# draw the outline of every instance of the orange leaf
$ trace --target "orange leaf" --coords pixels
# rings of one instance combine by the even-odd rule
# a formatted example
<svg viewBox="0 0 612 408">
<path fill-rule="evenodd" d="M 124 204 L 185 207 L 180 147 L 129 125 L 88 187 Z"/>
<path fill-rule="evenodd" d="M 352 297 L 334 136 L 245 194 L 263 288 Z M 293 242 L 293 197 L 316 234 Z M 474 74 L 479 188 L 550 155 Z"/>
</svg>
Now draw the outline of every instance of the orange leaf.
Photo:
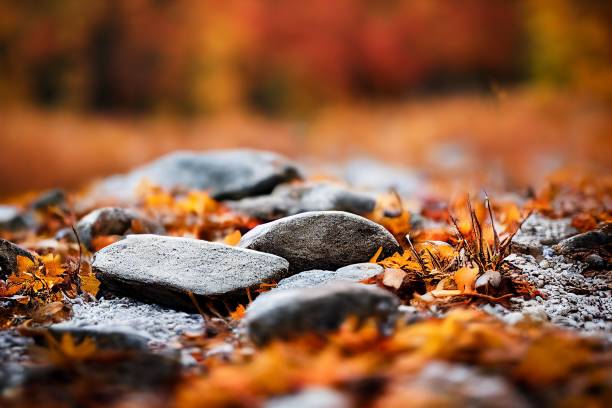
<svg viewBox="0 0 612 408">
<path fill-rule="evenodd" d="M 17 265 L 18 269 L 16 269 L 20 272 L 25 272 L 29 270 L 33 267 L 35 266 L 35 264 L 32 260 L 25 256 L 19 255 L 17 255 Z"/>
<path fill-rule="evenodd" d="M 239 230 L 235 230 L 235 231 L 227 235 L 224 239 L 224 243 L 231 246 L 236 246 L 239 242 L 241 238 L 241 233 Z"/>
<path fill-rule="evenodd" d="M 239 320 L 243 318 L 245 314 L 246 308 L 241 304 L 237 306 L 237 308 L 232 312 L 230 312 L 230 317 L 235 320 Z"/>
<path fill-rule="evenodd" d="M 455 272 L 454 277 L 455 282 L 457 285 L 457 289 L 465 293 L 473 293 L 474 289 L 475 282 L 478 275 L 478 268 L 462 267 Z"/>
<path fill-rule="evenodd" d="M 369 261 L 371 263 L 376 263 L 378 259 L 378 258 L 382 252 L 382 246 L 380 246 L 374 255 Z"/>
</svg>

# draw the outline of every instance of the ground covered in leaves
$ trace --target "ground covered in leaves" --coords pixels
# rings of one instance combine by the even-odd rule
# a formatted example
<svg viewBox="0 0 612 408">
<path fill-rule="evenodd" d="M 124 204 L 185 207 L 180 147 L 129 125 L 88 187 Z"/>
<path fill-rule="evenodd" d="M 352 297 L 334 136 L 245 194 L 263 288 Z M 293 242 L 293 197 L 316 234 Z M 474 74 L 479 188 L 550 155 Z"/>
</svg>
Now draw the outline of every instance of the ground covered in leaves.
<svg viewBox="0 0 612 408">
<path fill-rule="evenodd" d="M 381 182 L 375 189 L 356 173 L 342 179 L 335 173 L 312 178 L 288 165 L 265 191 L 255 191 L 249 186 L 206 185 L 185 188 L 142 177 L 129 195 L 115 188 L 133 178 L 112 179 L 112 187 L 70 192 L 53 190 L 29 196 L 0 207 L 0 378 L 1 398 L 10 406 L 203 406 L 338 406 L 402 407 L 407 406 L 605 406 L 612 398 L 611 198 L 610 180 L 566 172 L 551 175 L 543 188 L 531 192 L 473 191 L 455 198 L 442 193 L 410 196 L 402 189 L 416 178 L 377 162 Z M 180 282 L 182 255 L 156 242 L 188 250 L 202 241 L 221 243 L 195 251 L 230 251 L 228 258 L 246 257 L 241 269 L 255 268 L 259 261 L 280 277 L 233 283 L 229 290 Z M 139 271 L 155 270 L 154 263 L 176 262 L 176 282 L 140 280 L 122 269 L 134 259 L 124 259 L 128 246 L 153 240 L 155 251 L 142 250 L 142 258 L 161 257 Z M 375 304 L 357 302 L 351 296 L 366 286 Z M 348 243 L 340 231 L 348 220 L 359 224 Z M 220 256 L 212 260 L 222 271 L 230 261 Z M 340 239 L 347 249 L 338 255 L 334 239 Z M 129 234 L 152 234 L 135 241 Z M 316 211 L 319 218 L 299 224 Z M 311 241 L 318 241 L 315 250 L 308 252 Z M 301 230 L 310 238 L 299 242 Z M 176 241 L 165 237 L 184 237 L 187 241 Z M 314 261 L 322 251 L 330 256 Z M 112 256 L 120 257 L 115 267 Z"/>
</svg>

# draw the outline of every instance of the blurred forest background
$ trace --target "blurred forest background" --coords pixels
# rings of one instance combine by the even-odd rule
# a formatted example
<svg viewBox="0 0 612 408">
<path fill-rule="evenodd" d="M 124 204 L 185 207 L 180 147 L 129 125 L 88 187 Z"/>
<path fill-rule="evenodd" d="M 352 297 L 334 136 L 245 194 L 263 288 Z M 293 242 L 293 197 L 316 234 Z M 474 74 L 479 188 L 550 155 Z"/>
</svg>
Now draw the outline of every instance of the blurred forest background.
<svg viewBox="0 0 612 408">
<path fill-rule="evenodd" d="M 511 168 L 512 182 L 521 183 L 538 172 L 579 163 L 606 167 L 610 153 L 610 104 L 612 97 L 612 2 L 601 0 L 380 0 L 230 0 L 220 1 L 200 0 L 2 0 L 0 10 L 0 195 L 53 185 L 76 186 L 92 177 L 119 171 L 171 149 L 246 146 L 268 148 L 294 156 L 307 155 L 335 159 L 366 154 L 410 166 L 445 166 L 448 151 L 461 151 L 455 156 L 478 170 L 492 164 Z M 526 150 L 522 166 L 516 166 L 518 148 Z M 442 146 L 431 154 L 430 145 Z"/>
</svg>

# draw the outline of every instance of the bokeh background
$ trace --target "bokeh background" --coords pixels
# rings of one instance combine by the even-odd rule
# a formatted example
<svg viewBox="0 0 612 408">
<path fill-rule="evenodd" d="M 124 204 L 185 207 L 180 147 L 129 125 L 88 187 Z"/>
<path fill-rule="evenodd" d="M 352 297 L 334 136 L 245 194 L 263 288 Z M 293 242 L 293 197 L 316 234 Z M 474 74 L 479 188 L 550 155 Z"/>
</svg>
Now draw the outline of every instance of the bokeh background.
<svg viewBox="0 0 612 408">
<path fill-rule="evenodd" d="M 368 157 L 447 177 L 483 177 L 514 189 L 540 182 L 547 174 L 560 168 L 609 175 L 612 150 L 612 3 L 604 0 L 378 0 L 226 0 L 221 2 L 206 0 L 3 0 L 0 4 L 0 196 L 53 186 L 78 187 L 97 177 L 124 170 L 171 150 L 185 148 L 255 147 L 274 150 L 311 163 L 340 163 L 353 157 Z"/>
</svg>

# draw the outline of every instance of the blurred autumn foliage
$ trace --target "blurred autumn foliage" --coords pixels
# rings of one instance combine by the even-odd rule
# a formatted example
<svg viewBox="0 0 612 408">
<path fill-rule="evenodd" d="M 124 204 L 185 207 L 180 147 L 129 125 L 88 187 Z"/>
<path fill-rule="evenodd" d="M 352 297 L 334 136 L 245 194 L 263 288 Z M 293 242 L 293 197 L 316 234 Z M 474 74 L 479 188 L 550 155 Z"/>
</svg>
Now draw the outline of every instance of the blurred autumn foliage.
<svg viewBox="0 0 612 408">
<path fill-rule="evenodd" d="M 206 0 L 88 0 L 4 0 L 0 5 L 0 99 L 6 103 L 29 103 L 83 109 L 131 111 L 215 112 L 244 106 L 268 112 L 307 112 L 323 102 L 351 100 L 366 97 L 397 97 L 423 91 L 460 87 L 488 87 L 495 83 L 531 78 L 606 93 L 612 91 L 610 4 L 603 1 L 551 0 L 542 1 L 462 0 L 452 1 L 347 0 L 325 1 L 228 0 L 221 2 Z"/>
</svg>

